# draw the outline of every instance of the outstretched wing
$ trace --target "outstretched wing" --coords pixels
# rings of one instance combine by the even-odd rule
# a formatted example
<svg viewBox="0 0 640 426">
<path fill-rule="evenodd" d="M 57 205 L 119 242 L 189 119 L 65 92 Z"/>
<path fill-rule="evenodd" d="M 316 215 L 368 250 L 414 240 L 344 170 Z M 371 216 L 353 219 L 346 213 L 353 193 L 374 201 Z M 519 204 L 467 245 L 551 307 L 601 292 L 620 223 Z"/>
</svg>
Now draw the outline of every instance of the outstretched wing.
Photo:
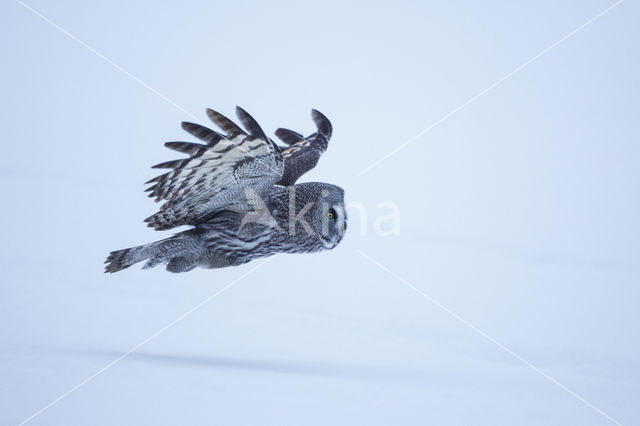
<svg viewBox="0 0 640 426">
<path fill-rule="evenodd" d="M 173 169 L 147 182 L 153 185 L 145 190 L 157 201 L 165 200 L 159 211 L 145 220 L 149 226 L 157 230 L 164 230 L 183 225 L 196 225 L 219 211 L 228 210 L 241 212 L 249 210 L 252 204 L 248 196 L 266 197 L 271 186 L 281 180 L 284 168 L 282 155 L 278 146 L 266 136 L 258 124 L 246 111 L 237 106 L 236 112 L 246 131 L 221 114 L 207 109 L 208 116 L 226 133 L 222 134 L 201 125 L 184 122 L 181 127 L 207 144 L 201 144 L 186 142 L 167 142 L 164 146 L 189 155 L 189 158 L 169 161 L 153 167 Z"/>
<path fill-rule="evenodd" d="M 289 146 L 281 151 L 284 159 L 284 172 L 282 178 L 277 184 L 287 186 L 292 185 L 305 173 L 315 167 L 320 157 L 326 149 L 332 133 L 332 126 L 330 122 L 323 114 L 312 108 L 312 118 L 317 127 L 317 131 L 307 137 L 288 129 L 280 128 L 276 130 L 276 136 L 283 142 Z"/>
</svg>

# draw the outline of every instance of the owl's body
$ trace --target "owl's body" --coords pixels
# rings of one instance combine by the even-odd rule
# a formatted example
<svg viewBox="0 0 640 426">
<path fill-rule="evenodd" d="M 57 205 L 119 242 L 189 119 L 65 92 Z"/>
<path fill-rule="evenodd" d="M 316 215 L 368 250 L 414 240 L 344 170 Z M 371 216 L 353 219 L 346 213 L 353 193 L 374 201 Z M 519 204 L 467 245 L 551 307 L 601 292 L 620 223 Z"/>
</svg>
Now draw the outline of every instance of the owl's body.
<svg viewBox="0 0 640 426">
<path fill-rule="evenodd" d="M 193 134 L 207 141 L 207 146 L 175 141 L 167 144 L 171 148 L 190 154 L 190 158 L 160 164 L 173 170 L 149 182 L 155 184 L 148 190 L 156 200 L 166 200 L 160 211 L 146 220 L 150 226 L 159 229 L 167 229 L 186 224 L 194 227 L 163 240 L 114 252 L 107 258 L 106 272 L 115 272 L 145 260 L 144 269 L 166 263 L 169 272 L 186 272 L 196 267 L 215 268 L 240 265 L 255 259 L 279 253 L 309 253 L 333 248 L 340 242 L 346 229 L 346 216 L 344 206 L 344 190 L 334 185 L 316 182 L 293 184 L 298 177 L 314 166 L 324 150 L 331 133 L 331 126 L 324 116 L 314 111 L 313 116 L 319 131 L 306 138 L 292 131 L 280 128 L 276 134 L 291 147 L 282 149 L 266 137 L 255 121 L 240 108 L 238 114 L 250 133 L 246 133 L 225 117 L 209 109 L 209 115 L 227 134 L 223 135 L 201 126 L 189 124 L 183 126 Z"/>
</svg>

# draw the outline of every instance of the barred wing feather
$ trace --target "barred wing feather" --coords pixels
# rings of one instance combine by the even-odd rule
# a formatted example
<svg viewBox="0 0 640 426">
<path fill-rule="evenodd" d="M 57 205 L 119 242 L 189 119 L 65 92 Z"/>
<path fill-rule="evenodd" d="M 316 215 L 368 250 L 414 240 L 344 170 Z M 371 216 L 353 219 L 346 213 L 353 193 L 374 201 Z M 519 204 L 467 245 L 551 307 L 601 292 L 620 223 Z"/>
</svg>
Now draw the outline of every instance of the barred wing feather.
<svg viewBox="0 0 640 426">
<path fill-rule="evenodd" d="M 157 230 L 164 230 L 183 225 L 196 225 L 217 212 L 227 210 L 242 212 L 250 209 L 251 204 L 246 195 L 266 197 L 271 186 L 281 180 L 284 169 L 283 158 L 279 148 L 267 137 L 254 119 L 238 106 L 235 111 L 248 132 L 244 131 L 230 120 L 215 111 L 208 110 L 208 115 L 226 134 L 224 135 L 200 125 L 191 123 L 183 123 L 183 128 L 193 135 L 206 142 L 206 145 L 187 142 L 169 142 L 164 145 L 170 148 L 189 155 L 186 159 L 169 161 L 153 167 L 173 169 L 147 182 L 152 185 L 146 191 L 157 201 L 165 201 L 158 212 L 145 220 L 149 226 Z"/>
</svg>

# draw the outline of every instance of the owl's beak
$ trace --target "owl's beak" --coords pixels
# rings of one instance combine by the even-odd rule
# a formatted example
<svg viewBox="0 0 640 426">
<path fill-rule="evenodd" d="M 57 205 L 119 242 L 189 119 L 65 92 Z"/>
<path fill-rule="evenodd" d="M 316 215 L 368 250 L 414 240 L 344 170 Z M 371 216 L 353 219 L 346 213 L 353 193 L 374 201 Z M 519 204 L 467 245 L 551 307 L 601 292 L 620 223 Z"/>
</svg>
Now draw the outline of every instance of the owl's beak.
<svg viewBox="0 0 640 426">
<path fill-rule="evenodd" d="M 342 237 L 336 236 L 338 235 L 330 237 L 332 238 L 327 238 L 319 234 L 318 235 L 319 239 L 321 240 L 326 249 L 331 249 L 335 247 L 340 241 Z"/>
</svg>

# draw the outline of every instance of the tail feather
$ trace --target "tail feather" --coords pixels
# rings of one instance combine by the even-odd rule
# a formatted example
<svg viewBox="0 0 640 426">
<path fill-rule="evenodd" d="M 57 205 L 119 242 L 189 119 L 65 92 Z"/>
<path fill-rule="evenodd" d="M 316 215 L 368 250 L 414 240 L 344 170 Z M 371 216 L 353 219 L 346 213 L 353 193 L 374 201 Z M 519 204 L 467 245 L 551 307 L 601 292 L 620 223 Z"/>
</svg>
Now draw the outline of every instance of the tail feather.
<svg viewBox="0 0 640 426">
<path fill-rule="evenodd" d="M 162 240 L 130 248 L 114 251 L 110 253 L 105 262 L 105 273 L 113 273 L 127 268 L 135 264 L 147 260 L 142 269 L 151 268 L 163 263 L 167 263 L 166 269 L 171 272 L 186 272 L 191 270 L 198 265 L 198 260 L 201 254 L 198 250 L 197 238 L 185 231 L 172 237 Z"/>
<path fill-rule="evenodd" d="M 110 253 L 105 262 L 105 273 L 113 273 L 127 268 L 135 264 L 144 260 L 149 259 L 144 268 L 150 268 L 164 261 L 158 249 L 160 241 L 125 249 L 114 251 Z"/>
</svg>

